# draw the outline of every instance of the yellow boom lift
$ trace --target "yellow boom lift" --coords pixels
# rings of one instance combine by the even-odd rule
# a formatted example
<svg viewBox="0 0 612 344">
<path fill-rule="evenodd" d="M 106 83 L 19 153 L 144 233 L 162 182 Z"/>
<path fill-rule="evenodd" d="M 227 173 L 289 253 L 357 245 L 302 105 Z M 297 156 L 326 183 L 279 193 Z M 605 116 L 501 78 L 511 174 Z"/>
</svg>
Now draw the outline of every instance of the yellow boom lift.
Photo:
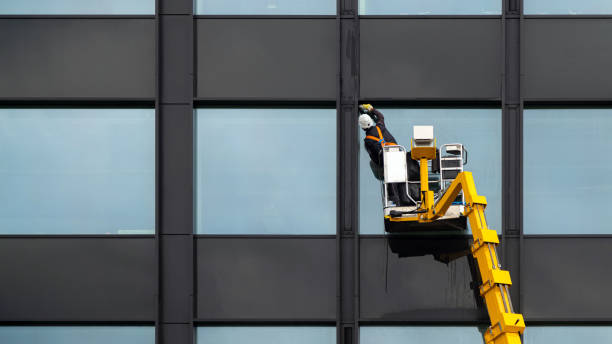
<svg viewBox="0 0 612 344">
<path fill-rule="evenodd" d="M 454 228 L 465 229 L 465 218 L 469 219 L 473 240 L 471 252 L 476 261 L 483 284 L 480 287 L 480 294 L 485 300 L 491 323 L 484 336 L 486 344 L 520 344 L 525 327 L 523 316 L 514 312 L 509 292 L 511 281 L 509 272 L 501 269 L 496 251 L 499 241 L 496 231 L 489 228 L 487 224 L 484 211 L 487 204 L 486 197 L 478 195 L 471 172 L 463 171 L 463 166 L 467 161 L 467 152 L 462 144 L 445 144 L 438 151 L 433 133 L 433 126 L 414 126 L 410 157 L 420 163 L 420 181 L 408 181 L 406 149 L 400 145 L 383 146 L 384 176 L 383 185 L 383 205 L 385 217 L 385 231 L 392 233 L 399 233 L 430 228 Z M 414 206 L 393 204 L 388 198 L 387 186 L 392 183 L 405 183 L 407 191 L 411 182 L 420 184 L 420 200 L 414 200 Z M 433 185 L 438 186 L 435 192 L 429 187 Z M 445 155 L 441 157 L 440 150 Z"/>
</svg>

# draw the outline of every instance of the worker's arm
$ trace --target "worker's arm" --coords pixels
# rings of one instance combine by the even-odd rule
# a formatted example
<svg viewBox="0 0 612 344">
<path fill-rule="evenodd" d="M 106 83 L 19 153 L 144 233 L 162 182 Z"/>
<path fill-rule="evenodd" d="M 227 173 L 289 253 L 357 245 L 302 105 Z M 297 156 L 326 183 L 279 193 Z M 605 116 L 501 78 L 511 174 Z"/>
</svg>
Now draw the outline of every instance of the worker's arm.
<svg viewBox="0 0 612 344">
<path fill-rule="evenodd" d="M 384 120 L 384 116 L 381 112 L 376 109 L 372 108 L 372 114 L 374 114 L 376 119 L 376 124 L 383 127 L 385 126 Z"/>
</svg>

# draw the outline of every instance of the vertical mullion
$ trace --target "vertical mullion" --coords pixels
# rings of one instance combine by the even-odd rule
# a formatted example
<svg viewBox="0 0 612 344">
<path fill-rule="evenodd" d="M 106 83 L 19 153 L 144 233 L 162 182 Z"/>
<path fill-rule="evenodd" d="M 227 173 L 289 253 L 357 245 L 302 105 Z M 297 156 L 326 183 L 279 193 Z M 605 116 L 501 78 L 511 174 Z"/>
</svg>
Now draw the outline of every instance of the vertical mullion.
<svg viewBox="0 0 612 344">
<path fill-rule="evenodd" d="M 194 64 L 194 28 L 193 5 L 192 0 L 157 0 L 157 49 L 158 53 L 157 78 L 158 148 L 159 167 L 158 188 L 158 229 L 157 233 L 159 293 L 156 343 L 189 344 L 194 343 L 194 266 L 195 244 L 193 231 L 194 193 L 193 128 L 194 124 L 193 107 L 194 84 L 193 80 Z"/>
<path fill-rule="evenodd" d="M 358 228 L 357 224 L 358 194 L 358 140 L 355 115 L 357 110 L 358 94 L 358 72 L 357 68 L 358 50 L 358 0 L 338 0 L 338 8 L 337 15 L 339 44 L 338 49 L 337 113 L 338 119 L 338 222 L 337 230 L 338 268 L 338 289 L 337 320 L 338 344 L 352 344 L 358 342 L 358 308 L 359 304 L 358 291 Z"/>
<path fill-rule="evenodd" d="M 155 77 L 155 165 L 155 254 L 156 274 L 155 279 L 156 283 L 155 290 L 155 344 L 163 343 L 160 336 L 161 311 L 160 313 L 161 299 L 161 281 L 160 268 L 161 264 L 160 253 L 160 203 L 159 199 L 160 191 L 160 133 L 159 127 L 160 125 L 160 112 L 159 71 L 160 58 L 159 37 L 159 26 L 160 0 L 155 0 Z"/>
<path fill-rule="evenodd" d="M 522 114 L 521 87 L 521 0 L 505 0 L 502 13 L 504 64 L 502 91 L 502 120 L 503 126 L 502 130 L 503 164 L 502 180 L 503 190 L 503 213 L 502 222 L 504 243 L 511 241 L 518 241 L 518 244 L 504 244 L 505 261 L 510 265 L 510 270 L 519 278 L 513 278 L 514 289 L 519 295 L 519 303 L 515 299 L 514 304 L 518 306 L 516 311 L 520 313 L 521 259 L 521 242 L 520 238 L 522 225 L 522 144 L 521 140 L 522 136 L 521 121 Z"/>
<path fill-rule="evenodd" d="M 521 91 L 519 99 L 518 129 L 519 133 L 518 144 L 519 142 L 518 152 L 519 174 L 518 186 L 520 193 L 519 205 L 520 205 L 518 217 L 519 225 L 519 233 L 520 237 L 519 246 L 519 253 L 518 251 L 521 266 L 524 266 L 523 260 L 524 252 L 523 248 L 524 246 L 523 208 L 524 201 L 523 200 L 523 146 L 523 127 L 524 105 L 524 99 Z M 521 68 L 523 64 L 524 34 L 524 0 L 515 0 L 517 3 L 517 8 L 519 16 L 519 60 L 519 71 L 518 71 L 520 83 L 519 90 L 522 91 L 522 87 L 523 73 Z M 519 310 L 523 310 L 523 284 L 519 282 Z M 523 281 L 523 271 L 521 268 L 520 273 L 520 281 Z"/>
</svg>

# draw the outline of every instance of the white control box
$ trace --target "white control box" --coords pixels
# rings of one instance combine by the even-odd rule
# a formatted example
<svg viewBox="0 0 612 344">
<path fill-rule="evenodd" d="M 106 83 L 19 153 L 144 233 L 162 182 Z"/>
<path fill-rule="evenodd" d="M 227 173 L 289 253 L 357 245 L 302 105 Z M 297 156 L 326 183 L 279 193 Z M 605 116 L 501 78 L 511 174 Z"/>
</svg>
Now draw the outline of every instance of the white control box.
<svg viewBox="0 0 612 344">
<path fill-rule="evenodd" d="M 383 152 L 384 168 L 384 181 L 387 183 L 407 183 L 407 169 L 406 152 L 398 146 L 385 148 Z"/>
<path fill-rule="evenodd" d="M 432 146 L 434 139 L 434 133 L 433 126 L 413 126 L 413 138 L 416 146 Z"/>
</svg>

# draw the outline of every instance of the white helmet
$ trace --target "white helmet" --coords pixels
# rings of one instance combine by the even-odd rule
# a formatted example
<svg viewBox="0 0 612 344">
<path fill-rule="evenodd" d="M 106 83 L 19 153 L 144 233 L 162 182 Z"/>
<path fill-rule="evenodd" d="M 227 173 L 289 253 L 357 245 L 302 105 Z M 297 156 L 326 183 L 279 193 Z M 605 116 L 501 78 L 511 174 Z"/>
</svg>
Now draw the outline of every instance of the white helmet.
<svg viewBox="0 0 612 344">
<path fill-rule="evenodd" d="M 361 128 L 365 130 L 374 126 L 375 124 L 372 118 L 367 114 L 361 114 L 359 117 L 359 124 Z"/>
</svg>

